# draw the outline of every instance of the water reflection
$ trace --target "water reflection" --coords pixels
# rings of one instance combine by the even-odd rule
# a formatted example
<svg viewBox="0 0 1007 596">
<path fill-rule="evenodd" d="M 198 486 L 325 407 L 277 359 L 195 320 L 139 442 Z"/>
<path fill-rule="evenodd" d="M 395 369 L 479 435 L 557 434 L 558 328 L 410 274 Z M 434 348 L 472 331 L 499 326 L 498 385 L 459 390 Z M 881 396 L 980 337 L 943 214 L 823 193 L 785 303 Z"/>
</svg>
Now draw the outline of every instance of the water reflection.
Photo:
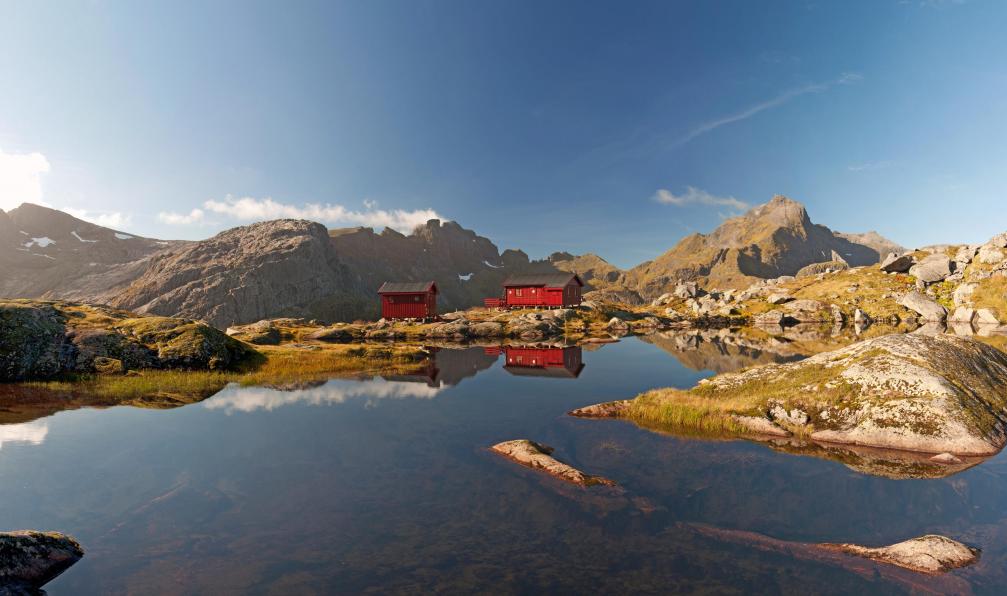
<svg viewBox="0 0 1007 596">
<path fill-rule="evenodd" d="M 32 422 L 0 425 L 0 450 L 6 444 L 16 444 L 41 445 L 45 440 L 49 432 L 49 428 L 48 423 L 40 420 Z"/>
<path fill-rule="evenodd" d="M 258 410 L 271 411 L 277 408 L 294 404 L 323 405 L 340 404 L 352 399 L 366 398 L 372 406 L 375 400 L 390 399 L 432 399 L 443 389 L 418 383 L 391 381 L 380 378 L 365 380 L 331 380 L 317 387 L 284 391 L 263 387 L 242 387 L 236 384 L 230 385 L 220 392 L 203 403 L 204 407 L 229 413 L 238 412 L 249 412 Z"/>
<path fill-rule="evenodd" d="M 584 367 L 582 360 L 582 350 L 580 346 L 557 347 L 551 346 L 505 346 L 504 351 L 505 362 L 504 369 L 511 374 L 519 376 L 531 376 L 561 378 L 575 378 L 579 377 Z"/>
</svg>

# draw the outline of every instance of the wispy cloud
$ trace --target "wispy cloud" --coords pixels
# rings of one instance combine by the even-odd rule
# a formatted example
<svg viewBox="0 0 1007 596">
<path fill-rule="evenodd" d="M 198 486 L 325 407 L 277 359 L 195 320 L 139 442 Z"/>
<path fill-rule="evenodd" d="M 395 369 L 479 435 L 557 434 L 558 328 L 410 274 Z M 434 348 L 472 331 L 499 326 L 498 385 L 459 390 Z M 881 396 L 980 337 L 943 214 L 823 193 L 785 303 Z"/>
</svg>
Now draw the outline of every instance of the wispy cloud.
<svg viewBox="0 0 1007 596">
<path fill-rule="evenodd" d="M 723 197 L 714 195 L 704 190 L 688 185 L 684 193 L 677 195 L 666 189 L 658 189 L 652 198 L 659 203 L 682 207 L 693 204 L 720 207 L 729 207 L 737 211 L 743 211 L 748 209 L 751 205 L 732 196 Z"/>
<path fill-rule="evenodd" d="M 862 75 L 855 73 L 844 73 L 837 78 L 823 83 L 815 83 L 788 90 L 775 97 L 732 114 L 701 124 L 671 143 L 674 148 L 688 143 L 696 138 L 723 126 L 748 119 L 764 111 L 777 107 L 803 95 L 822 93 L 838 85 L 847 85 L 856 83 L 862 80 Z"/>
<path fill-rule="evenodd" d="M 205 214 L 203 210 L 198 208 L 194 208 L 187 214 L 183 214 L 171 212 L 160 212 L 157 216 L 158 221 L 170 225 L 191 225 L 203 223 Z"/>
<path fill-rule="evenodd" d="M 132 223 L 132 219 L 131 215 L 120 212 L 107 212 L 109 211 L 98 212 L 64 206 L 61 210 L 77 218 L 100 226 L 117 229 L 124 229 L 130 227 Z"/>
<path fill-rule="evenodd" d="M 44 155 L 37 152 L 21 154 L 13 153 L 5 153 L 0 147 L 0 209 L 7 210 L 13 209 L 24 202 L 41 203 L 43 195 L 42 176 L 50 171 L 50 163 Z"/>
<path fill-rule="evenodd" d="M 407 233 L 431 219 L 445 219 L 432 209 L 407 210 L 397 209 L 389 210 L 377 208 L 377 201 L 369 200 L 364 202 L 364 210 L 354 210 L 338 204 L 307 204 L 300 206 L 280 202 L 270 198 L 236 197 L 228 196 L 221 200 L 207 200 L 201 209 L 197 208 L 188 213 L 160 212 L 157 218 L 163 223 L 175 225 L 190 225 L 202 222 L 208 212 L 221 215 L 240 221 L 247 222 L 286 218 L 314 220 L 325 224 L 348 225 L 358 225 L 372 227 L 386 227 Z"/>
<path fill-rule="evenodd" d="M 870 171 L 884 169 L 892 166 L 895 163 L 891 161 L 877 161 L 873 162 L 867 162 L 849 165 L 847 169 L 852 172 Z"/>
</svg>

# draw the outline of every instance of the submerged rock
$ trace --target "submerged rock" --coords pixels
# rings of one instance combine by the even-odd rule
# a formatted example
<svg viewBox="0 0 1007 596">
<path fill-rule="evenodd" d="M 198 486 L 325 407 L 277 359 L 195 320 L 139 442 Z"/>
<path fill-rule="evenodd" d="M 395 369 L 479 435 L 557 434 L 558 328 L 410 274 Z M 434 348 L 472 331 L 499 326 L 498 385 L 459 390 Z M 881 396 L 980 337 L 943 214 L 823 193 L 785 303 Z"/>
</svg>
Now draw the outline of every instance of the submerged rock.
<svg viewBox="0 0 1007 596">
<path fill-rule="evenodd" d="M 56 532 L 15 531 L 13 532 L 0 532 L 0 594 L 30 594 L 58 576 L 83 557 L 84 552 L 80 545 L 71 537 Z"/>
<path fill-rule="evenodd" d="M 938 535 L 926 535 L 889 546 L 873 548 L 852 544 L 821 544 L 823 548 L 832 549 L 894 565 L 922 573 L 935 574 L 946 572 L 953 569 L 969 566 L 978 560 L 980 551 L 952 539 Z"/>
<path fill-rule="evenodd" d="M 602 485 L 609 486 L 615 485 L 615 482 L 602 477 L 589 475 L 557 460 L 551 456 L 554 448 L 525 439 L 502 442 L 493 446 L 491 450 L 508 458 L 524 466 L 541 471 L 561 480 L 582 486 Z"/>
</svg>

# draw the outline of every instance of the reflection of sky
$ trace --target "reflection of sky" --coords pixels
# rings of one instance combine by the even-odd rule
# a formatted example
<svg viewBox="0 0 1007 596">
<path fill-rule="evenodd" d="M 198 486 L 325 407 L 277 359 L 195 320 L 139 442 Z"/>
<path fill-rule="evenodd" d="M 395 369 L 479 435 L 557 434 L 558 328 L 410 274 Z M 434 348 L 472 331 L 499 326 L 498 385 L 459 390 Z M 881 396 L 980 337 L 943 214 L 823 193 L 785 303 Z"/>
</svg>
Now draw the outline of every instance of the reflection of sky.
<svg viewBox="0 0 1007 596">
<path fill-rule="evenodd" d="M 23 443 L 33 445 L 41 445 L 44 441 L 49 431 L 47 422 L 41 420 L 32 421 L 32 422 L 4 425 L 0 425 L 0 449 L 2 449 L 4 444 L 11 443 Z"/>
<path fill-rule="evenodd" d="M 406 398 L 431 399 L 444 389 L 440 387 L 430 387 L 423 383 L 397 382 L 376 378 L 371 380 L 359 381 L 333 380 L 319 387 L 289 391 L 283 391 L 262 387 L 242 387 L 235 385 L 230 386 L 203 403 L 206 408 L 224 410 L 228 413 L 262 410 L 270 411 L 279 407 L 297 403 L 311 405 L 326 405 L 343 403 L 351 399 L 364 398 L 369 399 L 402 399 Z"/>
</svg>

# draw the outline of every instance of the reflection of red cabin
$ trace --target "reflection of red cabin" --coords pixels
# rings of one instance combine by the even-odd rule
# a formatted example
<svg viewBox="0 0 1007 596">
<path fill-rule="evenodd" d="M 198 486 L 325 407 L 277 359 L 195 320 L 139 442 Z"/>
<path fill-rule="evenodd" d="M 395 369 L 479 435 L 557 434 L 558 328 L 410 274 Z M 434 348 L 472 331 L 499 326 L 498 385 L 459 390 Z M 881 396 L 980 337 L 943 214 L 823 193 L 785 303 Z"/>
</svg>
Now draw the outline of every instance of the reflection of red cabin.
<svg viewBox="0 0 1007 596">
<path fill-rule="evenodd" d="M 520 275 L 507 278 L 503 284 L 505 292 L 504 298 L 507 307 L 535 306 L 556 307 L 568 307 L 580 305 L 582 296 L 583 281 L 575 273 L 557 273 L 553 274 Z"/>
<path fill-rule="evenodd" d="M 563 347 L 513 347 L 507 346 L 505 350 L 505 369 L 512 374 L 526 376 L 538 376 L 568 378 L 574 378 L 578 377 L 584 366 L 582 362 L 582 352 L 580 346 Z"/>
<path fill-rule="evenodd" d="M 419 318 L 423 319 L 437 317 L 437 298 L 438 290 L 435 283 L 431 282 L 386 282 L 377 290 L 381 297 L 382 311 L 382 317 L 386 319 Z"/>
</svg>

